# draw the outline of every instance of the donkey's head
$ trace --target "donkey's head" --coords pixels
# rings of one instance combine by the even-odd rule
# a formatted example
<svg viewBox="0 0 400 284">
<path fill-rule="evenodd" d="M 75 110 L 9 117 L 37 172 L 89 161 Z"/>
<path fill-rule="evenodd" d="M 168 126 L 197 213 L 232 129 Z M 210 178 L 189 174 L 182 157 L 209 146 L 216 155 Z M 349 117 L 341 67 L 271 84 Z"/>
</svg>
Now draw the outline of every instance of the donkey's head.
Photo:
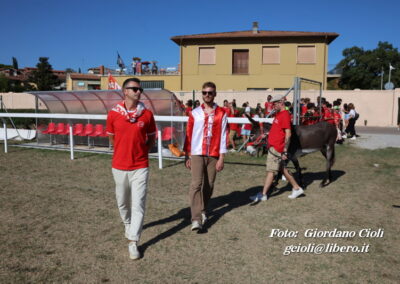
<svg viewBox="0 0 400 284">
<path fill-rule="evenodd" d="M 265 138 L 268 134 L 271 127 L 271 124 L 269 123 L 261 123 L 254 120 L 249 114 L 245 113 L 245 116 L 248 118 L 252 125 L 252 128 L 250 141 L 260 141 L 262 137 L 260 136 L 262 136 Z"/>
</svg>

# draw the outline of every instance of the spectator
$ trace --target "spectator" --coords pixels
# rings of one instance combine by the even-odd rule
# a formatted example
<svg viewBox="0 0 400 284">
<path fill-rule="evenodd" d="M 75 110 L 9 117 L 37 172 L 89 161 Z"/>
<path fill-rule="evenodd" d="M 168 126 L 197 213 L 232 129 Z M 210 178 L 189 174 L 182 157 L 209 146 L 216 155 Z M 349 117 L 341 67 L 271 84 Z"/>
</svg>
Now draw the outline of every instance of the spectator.
<svg viewBox="0 0 400 284">
<path fill-rule="evenodd" d="M 231 152 L 235 152 L 236 150 L 235 137 L 237 137 L 239 133 L 239 127 L 237 123 L 230 123 L 229 126 L 229 141 L 232 146 Z M 239 113 L 237 109 L 236 110 L 236 105 L 233 104 L 233 102 L 229 104 L 230 108 L 230 117 L 239 117 Z"/>
<path fill-rule="evenodd" d="M 244 124 L 242 125 L 241 134 L 243 137 L 244 141 L 246 141 L 248 140 L 251 133 L 252 127 L 252 126 L 249 122 L 248 124 Z M 251 114 L 251 110 L 249 106 L 248 107 L 248 103 L 244 103 L 243 106 L 245 108 L 245 114 L 241 115 L 244 117 L 246 117 L 246 114 L 250 116 Z"/>
<path fill-rule="evenodd" d="M 345 131 L 347 133 L 351 140 L 355 140 L 356 138 L 356 136 L 355 123 L 358 118 L 358 114 L 355 110 L 355 107 L 353 103 L 349 103 L 351 104 L 348 104 L 349 113 L 347 114 L 349 115 L 348 119 L 349 119 L 347 127 Z"/>
<path fill-rule="evenodd" d="M 190 99 L 186 102 L 185 112 L 186 116 L 190 116 L 189 115 L 191 112 L 193 108 L 193 101 L 194 100 Z"/>
<path fill-rule="evenodd" d="M 223 109 L 226 113 L 228 118 L 229 116 L 230 118 L 231 110 L 229 106 L 228 100 L 225 99 L 223 103 Z"/>
<path fill-rule="evenodd" d="M 195 102 L 194 108 L 196 108 L 200 106 L 200 102 L 201 101 L 197 100 Z"/>
<path fill-rule="evenodd" d="M 272 111 L 273 109 L 273 103 L 271 101 L 272 96 L 270 95 L 268 95 L 267 100 L 267 102 L 265 102 L 265 108 L 264 110 L 266 118 Z"/>
</svg>

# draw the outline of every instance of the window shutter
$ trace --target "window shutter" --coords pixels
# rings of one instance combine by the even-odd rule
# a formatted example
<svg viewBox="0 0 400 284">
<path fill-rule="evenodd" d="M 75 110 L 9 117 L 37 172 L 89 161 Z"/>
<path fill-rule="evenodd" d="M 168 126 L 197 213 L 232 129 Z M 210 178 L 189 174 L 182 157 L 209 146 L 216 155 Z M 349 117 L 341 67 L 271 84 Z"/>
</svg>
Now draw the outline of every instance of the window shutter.
<svg viewBox="0 0 400 284">
<path fill-rule="evenodd" d="M 298 46 L 297 63 L 304 64 L 315 64 L 316 62 L 316 51 L 315 46 Z"/>
<path fill-rule="evenodd" d="M 280 47 L 278 46 L 272 46 L 268 47 L 263 47 L 263 64 L 280 64 Z"/>
<path fill-rule="evenodd" d="M 215 64 L 216 60 L 215 59 L 215 48 L 213 47 L 200 47 L 199 50 L 199 64 Z"/>
</svg>

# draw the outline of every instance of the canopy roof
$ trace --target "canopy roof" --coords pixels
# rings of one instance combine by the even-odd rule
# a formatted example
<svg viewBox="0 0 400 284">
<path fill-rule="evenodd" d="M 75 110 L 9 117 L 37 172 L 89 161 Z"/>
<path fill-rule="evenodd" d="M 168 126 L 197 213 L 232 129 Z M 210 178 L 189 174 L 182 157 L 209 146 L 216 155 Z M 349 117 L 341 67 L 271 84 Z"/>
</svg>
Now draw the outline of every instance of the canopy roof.
<svg viewBox="0 0 400 284">
<path fill-rule="evenodd" d="M 123 100 L 123 95 L 121 90 L 93 90 L 91 91 L 51 91 L 29 92 L 44 103 L 48 109 L 50 113 L 86 114 L 107 114 L 109 110 L 119 102 Z M 141 96 L 141 101 L 152 111 L 154 115 L 167 115 L 176 116 L 183 115 L 183 111 L 179 102 L 174 94 L 167 90 L 152 90 L 148 89 L 143 92 Z"/>
</svg>

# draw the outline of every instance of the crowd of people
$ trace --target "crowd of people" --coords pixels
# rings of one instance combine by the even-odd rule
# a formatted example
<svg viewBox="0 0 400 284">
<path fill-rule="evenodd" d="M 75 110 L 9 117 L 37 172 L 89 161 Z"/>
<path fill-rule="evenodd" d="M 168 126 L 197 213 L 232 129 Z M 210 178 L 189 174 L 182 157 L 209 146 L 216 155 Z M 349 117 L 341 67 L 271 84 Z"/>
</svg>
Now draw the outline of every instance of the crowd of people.
<svg viewBox="0 0 400 284">
<path fill-rule="evenodd" d="M 337 144 L 342 144 L 344 139 L 348 138 L 354 141 L 358 135 L 356 134 L 355 123 L 359 116 L 355 109 L 354 103 L 346 103 L 342 104 L 342 99 L 339 98 L 332 102 L 329 102 L 323 97 L 317 99 L 317 102 L 311 102 L 310 98 L 301 98 L 300 105 L 300 125 L 310 125 L 315 124 L 320 121 L 326 121 L 336 126 L 338 130 Z M 255 118 L 274 117 L 272 96 L 268 95 L 267 100 L 264 104 L 264 108 L 259 102 L 253 109 L 247 101 L 238 109 L 235 98 L 231 102 L 224 100 L 222 108 L 224 109 L 228 117 L 246 117 L 246 114 Z M 237 141 L 240 137 L 246 142 L 251 134 L 252 124 L 243 124 L 229 123 L 229 140 L 230 151 L 233 152 L 237 149 Z M 191 111 L 201 105 L 199 100 L 194 101 L 189 99 L 184 106 L 185 113 L 188 117 Z M 293 105 L 288 101 L 284 101 L 284 108 L 290 113 L 293 122 Z"/>
</svg>

